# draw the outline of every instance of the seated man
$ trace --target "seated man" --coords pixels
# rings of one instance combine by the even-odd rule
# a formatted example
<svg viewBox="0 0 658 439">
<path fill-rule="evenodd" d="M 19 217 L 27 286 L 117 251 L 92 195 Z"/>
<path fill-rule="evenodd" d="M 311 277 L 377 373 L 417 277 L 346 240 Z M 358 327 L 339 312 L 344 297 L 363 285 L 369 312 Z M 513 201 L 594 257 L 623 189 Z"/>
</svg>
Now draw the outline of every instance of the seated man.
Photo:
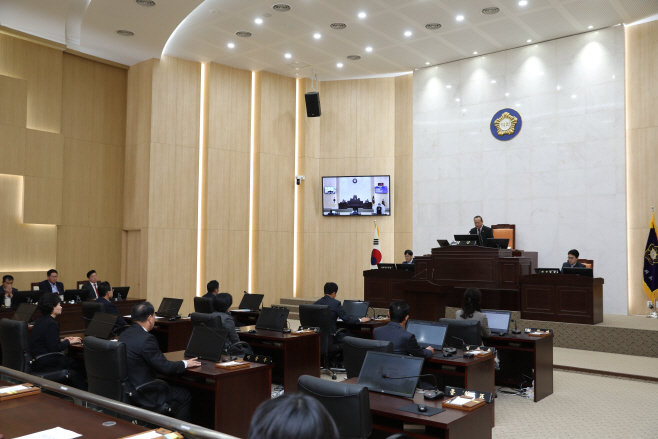
<svg viewBox="0 0 658 439">
<path fill-rule="evenodd" d="M 219 285 L 218 281 L 214 280 L 211 280 L 207 285 L 207 293 L 202 297 L 210 298 L 214 299 L 218 293 Z"/>
<path fill-rule="evenodd" d="M 405 250 L 404 255 L 405 261 L 401 263 L 404 264 L 414 264 L 413 257 L 413 252 L 410 250 Z"/>
<path fill-rule="evenodd" d="M 19 290 L 13 287 L 14 278 L 10 275 L 4 275 L 2 281 L 3 300 L 0 304 L 4 304 L 8 300 L 9 306 L 13 305 L 12 304 L 13 294 Z"/>
<path fill-rule="evenodd" d="M 170 375 L 181 373 L 186 369 L 200 366 L 200 362 L 196 358 L 175 362 L 167 360 L 161 351 L 155 336 L 149 333 L 153 328 L 155 323 L 155 311 L 153 305 L 148 302 L 143 302 L 134 306 L 131 312 L 132 326 L 121 334 L 118 340 L 126 345 L 127 357 L 128 381 L 132 389 L 132 400 L 134 404 L 146 408 L 153 407 L 156 403 L 158 394 L 146 395 L 136 393 L 135 389 L 141 385 L 157 379 L 157 374 Z M 183 421 L 190 421 L 191 397 L 188 391 L 182 388 L 170 385 L 171 392 L 169 402 L 172 406 L 173 411 L 172 416 Z"/>
<path fill-rule="evenodd" d="M 119 313 L 116 307 L 110 300 L 113 296 L 113 290 L 108 282 L 101 282 L 98 288 L 98 292 L 99 296 L 95 301 L 104 304 L 106 313 L 119 316 L 116 322 L 116 326 L 113 330 L 118 333 L 117 329 L 123 327 L 128 326 L 126 322 Z"/>
<path fill-rule="evenodd" d="M 419 357 L 429 358 L 434 354 L 434 349 L 431 345 L 425 349 L 421 348 L 418 343 L 414 334 L 409 332 L 405 329 L 409 316 L 410 309 L 408 304 L 403 301 L 395 301 L 389 307 L 388 315 L 391 321 L 385 326 L 376 328 L 373 335 L 374 339 L 393 342 L 394 354 L 409 355 Z"/>
<path fill-rule="evenodd" d="M 348 315 L 342 306 L 340 301 L 336 300 L 338 288 L 337 284 L 333 282 L 327 282 L 324 287 L 324 297 L 316 301 L 313 305 L 327 305 L 330 307 L 332 323 L 331 332 L 336 333 L 336 326 L 335 322 L 338 317 L 347 324 L 356 324 L 372 320 L 368 317 L 358 318 Z M 336 336 L 336 342 L 342 342 L 343 338 L 349 334 L 342 332 Z"/>
<path fill-rule="evenodd" d="M 568 252 L 568 261 L 564 263 L 563 264 L 562 268 L 586 268 L 584 264 L 578 262 L 579 254 L 578 250 L 574 249 L 573 249 Z"/>
<path fill-rule="evenodd" d="M 63 295 L 65 290 L 63 283 L 57 281 L 58 276 L 58 272 L 54 269 L 50 269 L 47 273 L 47 279 L 39 283 L 39 290 L 47 292 L 51 292 L 55 293 L 59 295 Z"/>
<path fill-rule="evenodd" d="M 480 246 L 484 246 L 489 238 L 494 238 L 493 231 L 492 229 L 488 227 L 483 225 L 483 218 L 479 215 L 474 217 L 474 223 L 475 227 L 470 230 L 468 234 L 474 235 L 478 235 L 478 242 Z"/>
<path fill-rule="evenodd" d="M 84 285 L 80 288 L 88 291 L 88 300 L 94 300 L 99 297 L 98 290 L 99 289 L 98 282 L 97 274 L 95 270 L 90 270 L 87 274 L 87 278 L 90 282 Z"/>
</svg>

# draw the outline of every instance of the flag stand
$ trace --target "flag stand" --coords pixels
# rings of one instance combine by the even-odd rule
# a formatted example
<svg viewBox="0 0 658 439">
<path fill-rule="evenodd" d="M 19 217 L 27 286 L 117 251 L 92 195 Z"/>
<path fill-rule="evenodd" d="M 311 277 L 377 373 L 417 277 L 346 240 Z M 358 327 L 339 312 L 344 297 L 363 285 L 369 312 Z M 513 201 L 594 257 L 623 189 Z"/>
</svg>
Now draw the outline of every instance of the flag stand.
<svg viewBox="0 0 658 439">
<path fill-rule="evenodd" d="M 658 319 L 658 314 L 657 310 L 656 305 L 658 302 L 658 300 L 654 299 L 654 304 L 653 311 L 648 314 L 647 317 L 647 318 L 651 318 Z"/>
<path fill-rule="evenodd" d="M 651 318 L 658 319 L 658 311 L 656 307 L 657 301 L 656 292 L 654 289 L 653 294 L 653 311 L 648 314 L 646 318 Z M 654 230 L 655 232 L 654 212 L 654 208 L 652 205 L 652 219 L 650 225 Z M 649 238 L 651 238 L 651 228 L 650 231 Z M 645 286 L 649 286 L 646 283 L 646 277 L 645 280 Z M 649 241 L 647 244 L 647 249 L 649 245 Z M 649 290 L 651 290 L 651 287 L 649 287 Z"/>
</svg>

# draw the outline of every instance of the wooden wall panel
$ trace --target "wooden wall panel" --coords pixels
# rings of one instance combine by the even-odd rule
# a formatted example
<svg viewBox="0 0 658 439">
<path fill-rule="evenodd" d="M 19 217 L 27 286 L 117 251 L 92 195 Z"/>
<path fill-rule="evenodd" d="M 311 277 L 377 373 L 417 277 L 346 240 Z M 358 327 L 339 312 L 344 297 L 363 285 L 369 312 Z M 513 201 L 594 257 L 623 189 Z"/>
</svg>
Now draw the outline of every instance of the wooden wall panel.
<svg viewBox="0 0 658 439">
<path fill-rule="evenodd" d="M 394 175 L 395 231 L 394 245 L 396 256 L 403 255 L 406 249 L 413 249 L 413 74 L 395 77 L 395 166 Z"/>
<path fill-rule="evenodd" d="M 63 180 L 50 178 L 25 176 L 24 181 L 23 212 L 23 222 L 30 224 L 50 224 L 54 225 L 61 224 L 62 214 L 62 188 Z"/>
<path fill-rule="evenodd" d="M 0 76 L 0 101 L 4 104 L 0 106 L 0 123 L 4 125 L 13 125 L 21 128 L 25 128 L 27 123 L 27 81 L 20 79 L 7 76 Z"/>
<path fill-rule="evenodd" d="M 131 230 L 129 231 L 123 231 L 123 235 L 122 246 L 123 246 L 121 274 L 121 285 L 130 286 L 129 294 L 133 298 L 144 298 L 141 286 L 143 279 L 143 272 L 141 264 L 141 230 Z"/>
<path fill-rule="evenodd" d="M 627 234 L 629 314 L 647 314 L 647 297 L 643 291 L 642 261 L 647 239 L 652 206 L 658 207 L 658 199 L 656 189 L 658 185 L 658 175 L 655 171 L 655 165 L 658 161 L 658 88 L 655 80 L 658 75 L 658 20 L 625 28 L 626 60 L 626 140 L 627 216 Z"/>
<path fill-rule="evenodd" d="M 64 165 L 64 137 L 60 134 L 28 129 L 26 134 L 25 151 L 25 157 L 28 159 L 27 166 L 25 166 L 24 175 L 43 177 L 58 179 L 63 179 Z"/>
<path fill-rule="evenodd" d="M 153 58 L 131 66 L 128 72 L 127 86 L 130 91 L 127 96 L 126 145 L 133 145 L 149 143 L 151 138 L 151 115 L 153 87 L 153 73 L 155 65 L 158 61 Z"/>
</svg>

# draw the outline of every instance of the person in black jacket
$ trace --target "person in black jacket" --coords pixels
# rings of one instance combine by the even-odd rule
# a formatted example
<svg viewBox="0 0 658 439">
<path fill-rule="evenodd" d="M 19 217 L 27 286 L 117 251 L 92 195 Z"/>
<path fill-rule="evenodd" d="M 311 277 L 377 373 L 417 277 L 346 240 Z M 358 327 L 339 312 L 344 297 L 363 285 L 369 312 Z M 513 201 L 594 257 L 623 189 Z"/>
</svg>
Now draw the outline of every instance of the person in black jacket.
<svg viewBox="0 0 658 439">
<path fill-rule="evenodd" d="M 586 267 L 583 263 L 578 262 L 579 254 L 578 250 L 574 249 L 573 249 L 568 252 L 568 261 L 564 263 L 563 264 L 562 268 L 586 268 Z"/>
<path fill-rule="evenodd" d="M 240 339 L 236 330 L 236 323 L 234 319 L 228 311 L 233 302 L 232 296 L 228 293 L 223 292 L 215 295 L 213 307 L 220 316 L 223 329 L 228 330 L 228 339 L 226 347 L 230 355 L 242 356 L 248 353 L 253 353 L 250 347 L 244 343 L 238 346 L 235 344 L 240 343 Z"/>
<path fill-rule="evenodd" d="M 101 296 L 98 294 L 99 284 L 96 270 L 91 270 L 87 273 L 87 277 L 89 282 L 81 287 L 82 290 L 88 290 L 88 296 L 86 300 L 94 300 Z"/>
<path fill-rule="evenodd" d="M 0 304 L 4 304 L 4 299 L 10 299 L 10 306 L 13 306 L 13 303 L 11 303 L 13 296 L 18 290 L 15 288 L 13 288 L 13 284 L 14 280 L 13 276 L 9 275 L 5 275 L 2 280 L 2 284 L 3 300 Z"/>
<path fill-rule="evenodd" d="M 59 331 L 59 325 L 55 319 L 62 311 L 61 301 L 58 295 L 54 293 L 45 293 L 38 302 L 38 307 L 42 314 L 35 323 L 31 334 L 30 353 L 33 358 L 49 353 L 65 351 L 71 344 L 82 342 L 79 337 L 68 337 L 60 340 Z M 69 369 L 69 377 L 75 387 L 83 390 L 87 389 L 83 364 L 67 356 L 53 355 L 37 360 L 33 363 L 33 370 L 36 372 L 65 369 Z"/>
<path fill-rule="evenodd" d="M 214 280 L 211 280 L 207 285 L 207 293 L 202 297 L 210 298 L 214 299 L 218 293 L 219 285 L 218 281 Z"/>
<path fill-rule="evenodd" d="M 410 309 L 408 304 L 403 301 L 397 301 L 390 304 L 388 313 L 391 321 L 385 326 L 374 329 L 374 339 L 393 342 L 394 354 L 409 355 L 428 359 L 434 354 L 434 349 L 431 345 L 425 349 L 421 348 L 418 343 L 414 334 L 409 332 L 405 329 L 409 316 Z"/>
<path fill-rule="evenodd" d="M 348 315 L 342 306 L 340 301 L 336 300 L 338 288 L 337 284 L 333 282 L 327 282 L 324 287 L 324 297 L 316 301 L 313 305 L 327 305 L 330 307 L 332 323 L 331 331 L 333 335 L 336 331 L 336 321 L 338 317 L 347 324 L 357 324 L 361 322 L 367 322 L 371 320 L 368 317 L 358 318 Z M 336 342 L 341 343 L 344 337 L 350 335 L 347 333 L 341 332 L 336 335 Z"/>
<path fill-rule="evenodd" d="M 488 238 L 494 238 L 492 229 L 488 227 L 483 225 L 483 218 L 479 215 L 474 217 L 474 223 L 475 227 L 470 230 L 468 234 L 474 235 L 478 235 L 478 241 L 480 246 L 484 246 L 486 243 Z"/>
<path fill-rule="evenodd" d="M 113 290 L 108 282 L 101 282 L 98 287 L 98 293 L 99 297 L 94 301 L 104 304 L 106 313 L 118 316 L 115 326 L 116 327 L 112 330 L 116 333 L 120 332 L 121 328 L 128 326 L 126 322 L 120 314 L 118 310 L 115 306 L 110 300 L 113 296 Z"/>
<path fill-rule="evenodd" d="M 153 305 L 148 302 L 142 302 L 132 307 L 131 316 L 133 325 L 120 335 L 119 342 L 126 344 L 128 375 L 128 380 L 133 396 L 132 403 L 147 409 L 155 407 L 158 394 L 143 392 L 136 393 L 135 389 L 141 385 L 156 380 L 158 373 L 164 375 L 173 375 L 181 373 L 187 368 L 193 368 L 202 365 L 196 358 L 180 361 L 168 361 L 161 351 L 155 336 L 149 333 L 153 328 L 155 323 L 155 311 Z M 170 403 L 173 409 L 172 416 L 183 421 L 190 421 L 191 397 L 187 390 L 170 384 Z"/>
<path fill-rule="evenodd" d="M 39 283 L 39 290 L 42 291 L 53 292 L 62 295 L 64 294 L 64 286 L 62 282 L 57 282 L 58 277 L 58 273 L 55 269 L 51 269 L 47 271 L 47 279 Z"/>
</svg>

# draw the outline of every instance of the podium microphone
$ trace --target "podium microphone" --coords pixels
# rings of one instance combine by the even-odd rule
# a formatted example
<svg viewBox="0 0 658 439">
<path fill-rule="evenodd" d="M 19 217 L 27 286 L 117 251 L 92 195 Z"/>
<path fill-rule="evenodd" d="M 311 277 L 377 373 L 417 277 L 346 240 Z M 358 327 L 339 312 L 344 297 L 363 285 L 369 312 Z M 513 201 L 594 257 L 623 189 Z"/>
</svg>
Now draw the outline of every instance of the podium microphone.
<svg viewBox="0 0 658 439">
<path fill-rule="evenodd" d="M 427 269 L 426 269 L 422 271 L 413 276 L 410 280 L 413 280 L 414 279 L 421 274 L 427 271 Z"/>
<path fill-rule="evenodd" d="M 384 379 L 404 379 L 413 378 L 428 377 L 432 377 L 434 384 L 434 389 L 424 393 L 424 398 L 430 400 L 435 400 L 440 398 L 444 396 L 444 393 L 438 390 L 436 377 L 432 374 L 424 374 L 412 376 L 392 377 L 387 374 L 383 374 L 380 376 Z"/>
</svg>

